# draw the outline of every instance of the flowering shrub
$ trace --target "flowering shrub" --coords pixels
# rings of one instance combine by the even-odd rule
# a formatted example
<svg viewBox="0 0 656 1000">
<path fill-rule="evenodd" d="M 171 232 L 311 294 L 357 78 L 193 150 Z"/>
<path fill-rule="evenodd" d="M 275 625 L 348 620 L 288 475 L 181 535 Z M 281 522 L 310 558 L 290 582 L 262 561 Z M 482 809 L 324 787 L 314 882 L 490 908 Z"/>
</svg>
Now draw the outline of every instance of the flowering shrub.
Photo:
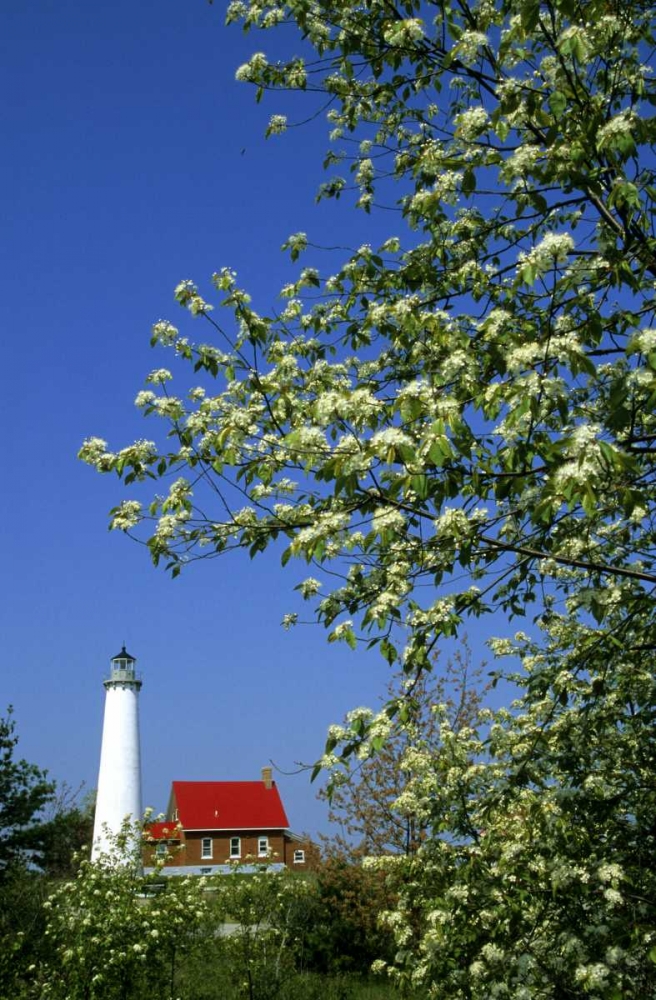
<svg viewBox="0 0 656 1000">
<path fill-rule="evenodd" d="M 46 935 L 51 951 L 50 957 L 33 969 L 35 984 L 34 996 L 44 1000 L 132 1000 L 153 990 L 162 996 L 176 997 L 176 965 L 183 956 L 201 943 L 200 930 L 206 918 L 207 908 L 203 880 L 190 878 L 167 880 L 159 886 L 156 878 L 144 879 L 137 861 L 126 860 L 141 832 L 126 827 L 116 839 L 109 852 L 93 862 L 82 860 L 76 879 L 62 883 L 44 904 L 47 915 Z"/>
</svg>

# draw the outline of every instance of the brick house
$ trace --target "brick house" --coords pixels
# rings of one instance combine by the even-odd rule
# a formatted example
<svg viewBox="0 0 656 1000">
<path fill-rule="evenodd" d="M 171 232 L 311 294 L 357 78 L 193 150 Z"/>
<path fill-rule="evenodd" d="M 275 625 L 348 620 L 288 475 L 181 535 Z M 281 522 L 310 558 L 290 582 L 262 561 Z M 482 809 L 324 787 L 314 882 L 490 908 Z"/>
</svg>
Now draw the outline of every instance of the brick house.
<svg viewBox="0 0 656 1000">
<path fill-rule="evenodd" d="M 312 867 L 317 848 L 306 838 L 292 833 L 271 769 L 265 767 L 260 781 L 173 781 L 165 820 L 149 824 L 143 859 L 146 872 L 151 871 L 156 855 L 166 858 L 162 873 L 166 875 L 191 874 L 212 874 L 231 871 L 236 863 L 255 865 L 266 862 L 277 868 L 284 866 L 301 871 Z"/>
</svg>

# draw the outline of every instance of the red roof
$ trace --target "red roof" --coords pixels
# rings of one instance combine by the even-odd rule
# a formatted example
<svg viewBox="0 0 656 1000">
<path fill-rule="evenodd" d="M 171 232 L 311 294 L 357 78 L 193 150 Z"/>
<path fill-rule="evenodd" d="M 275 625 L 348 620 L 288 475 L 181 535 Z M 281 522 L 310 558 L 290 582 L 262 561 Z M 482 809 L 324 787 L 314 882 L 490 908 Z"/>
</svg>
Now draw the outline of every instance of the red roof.
<svg viewBox="0 0 656 1000">
<path fill-rule="evenodd" d="M 173 781 L 172 794 L 179 821 L 185 830 L 248 829 L 263 828 L 284 829 L 290 826 L 275 781 L 268 789 L 263 781 Z"/>
<path fill-rule="evenodd" d="M 171 840 L 180 840 L 180 832 L 178 824 L 174 821 L 170 820 L 168 821 L 160 821 L 147 824 L 146 829 L 149 838 L 156 840 L 160 840 L 164 839 Z"/>
</svg>

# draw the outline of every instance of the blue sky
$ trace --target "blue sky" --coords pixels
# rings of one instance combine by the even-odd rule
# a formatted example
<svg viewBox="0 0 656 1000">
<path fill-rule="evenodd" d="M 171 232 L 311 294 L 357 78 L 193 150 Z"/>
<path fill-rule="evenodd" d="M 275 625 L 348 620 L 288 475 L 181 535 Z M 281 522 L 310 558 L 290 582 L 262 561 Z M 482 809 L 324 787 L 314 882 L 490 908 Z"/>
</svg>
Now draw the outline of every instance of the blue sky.
<svg viewBox="0 0 656 1000">
<path fill-rule="evenodd" d="M 297 606 L 292 587 L 306 575 L 301 564 L 281 569 L 275 553 L 251 562 L 240 552 L 192 569 L 176 581 L 153 569 L 144 550 L 106 529 L 106 512 L 126 494 L 116 480 L 98 476 L 75 459 L 82 438 L 99 434 L 117 448 L 151 433 L 132 403 L 148 372 L 169 360 L 149 347 L 150 326 L 158 319 L 183 320 L 171 292 L 180 279 L 192 278 L 208 289 L 211 272 L 233 266 L 262 313 L 275 304 L 278 289 L 293 273 L 279 245 L 298 229 L 323 244 L 373 242 L 392 233 L 389 217 L 373 221 L 343 204 L 315 205 L 327 132 L 323 121 L 266 141 L 263 133 L 272 112 L 306 117 L 312 105 L 274 96 L 256 105 L 252 88 L 234 81 L 235 68 L 255 50 L 274 51 L 275 36 L 244 36 L 237 27 L 224 28 L 222 5 L 198 0 L 148 0 L 92 5 L 76 0 L 6 0 L 0 44 L 1 224 L 0 322 L 3 335 L 2 631 L 4 651 L 0 687 L 0 711 L 14 703 L 22 755 L 48 768 L 56 780 L 95 787 L 103 707 L 102 676 L 124 640 L 145 677 L 141 700 L 145 804 L 164 809 L 171 779 L 253 779 L 270 759 L 287 772 L 321 754 L 326 727 L 357 704 L 374 704 L 383 692 L 388 672 L 380 656 L 328 645 L 321 629 L 281 630 L 281 615 Z M 325 827 L 324 811 L 305 775 L 277 775 L 293 827 L 313 831 Z"/>
</svg>

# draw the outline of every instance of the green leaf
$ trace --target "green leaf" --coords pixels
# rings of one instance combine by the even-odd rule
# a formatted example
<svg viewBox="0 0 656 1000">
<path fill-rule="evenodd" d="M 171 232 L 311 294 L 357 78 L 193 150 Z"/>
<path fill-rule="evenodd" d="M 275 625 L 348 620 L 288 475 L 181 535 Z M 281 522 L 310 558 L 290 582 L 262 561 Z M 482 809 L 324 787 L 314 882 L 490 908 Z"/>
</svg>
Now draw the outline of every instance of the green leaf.
<svg viewBox="0 0 656 1000">
<path fill-rule="evenodd" d="M 461 188 L 464 195 L 469 196 L 475 192 L 476 188 L 476 176 L 475 171 L 469 167 L 464 171 L 461 186 Z"/>
<path fill-rule="evenodd" d="M 565 94 L 561 91 L 553 91 L 549 98 L 549 108 L 556 118 L 560 118 L 566 111 L 568 102 Z"/>
<path fill-rule="evenodd" d="M 540 11 L 540 4 L 539 0 L 525 0 L 521 6 L 520 13 L 521 24 L 526 33 L 532 32 L 535 28 L 538 22 Z"/>
</svg>

